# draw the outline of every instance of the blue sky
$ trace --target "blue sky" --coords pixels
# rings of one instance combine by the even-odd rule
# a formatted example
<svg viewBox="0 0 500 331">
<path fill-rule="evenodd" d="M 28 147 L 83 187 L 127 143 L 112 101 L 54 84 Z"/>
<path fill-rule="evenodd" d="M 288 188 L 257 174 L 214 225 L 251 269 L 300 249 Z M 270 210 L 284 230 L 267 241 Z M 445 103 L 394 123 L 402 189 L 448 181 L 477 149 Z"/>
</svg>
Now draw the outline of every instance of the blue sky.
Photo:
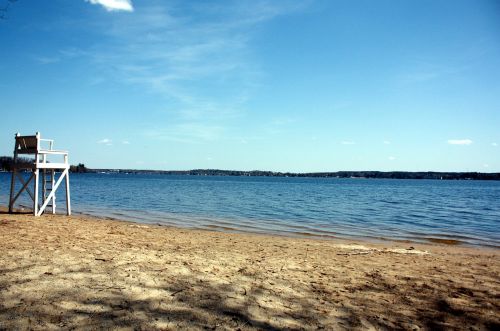
<svg viewBox="0 0 500 331">
<path fill-rule="evenodd" d="M 44 137 L 56 139 L 56 147 L 68 149 L 72 163 L 82 162 L 93 168 L 187 169 L 206 168 L 308 172 L 346 170 L 467 171 L 500 172 L 500 4 L 496 1 L 313 1 L 187 1 L 65 0 L 37 1 L 19 0 L 10 4 L 0 20 L 0 155 L 12 155 L 14 133 L 30 134 L 39 130 Z M 4 8 L 9 0 L 0 0 L 0 8 Z"/>
</svg>

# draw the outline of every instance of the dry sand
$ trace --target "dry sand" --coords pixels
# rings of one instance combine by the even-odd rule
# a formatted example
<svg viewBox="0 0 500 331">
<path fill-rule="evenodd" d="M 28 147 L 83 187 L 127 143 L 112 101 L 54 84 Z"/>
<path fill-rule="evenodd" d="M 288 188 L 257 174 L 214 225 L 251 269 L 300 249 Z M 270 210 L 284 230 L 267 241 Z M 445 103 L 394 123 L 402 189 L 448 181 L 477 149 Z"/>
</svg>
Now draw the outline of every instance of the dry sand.
<svg viewBox="0 0 500 331">
<path fill-rule="evenodd" d="M 499 250 L 402 243 L 373 244 L 241 234 L 200 231 L 116 221 L 49 215 L 38 218 L 27 215 L 0 213 L 0 329 L 156 329 L 256 330 L 299 329 L 311 330 L 372 329 L 434 330 L 445 329 L 500 330 L 499 289 Z"/>
</svg>

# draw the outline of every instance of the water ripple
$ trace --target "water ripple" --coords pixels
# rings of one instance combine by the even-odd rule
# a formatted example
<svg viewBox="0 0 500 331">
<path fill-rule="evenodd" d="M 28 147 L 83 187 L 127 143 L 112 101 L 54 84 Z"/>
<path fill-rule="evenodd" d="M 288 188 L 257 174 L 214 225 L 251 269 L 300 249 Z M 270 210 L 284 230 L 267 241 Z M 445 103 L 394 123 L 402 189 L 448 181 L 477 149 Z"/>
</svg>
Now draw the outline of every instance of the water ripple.
<svg viewBox="0 0 500 331">
<path fill-rule="evenodd" d="M 386 180 L 243 177 L 221 177 L 195 176 L 71 174 L 73 204 L 75 211 L 94 215 L 168 225 L 236 232 L 250 232 L 326 238 L 347 238 L 360 237 L 376 239 L 385 238 L 395 240 L 478 245 L 500 247 L 500 182 L 467 181 Z M 0 200 L 8 202 L 9 174 L 0 173 Z M 29 201 L 25 196 L 20 203 L 29 207 Z M 64 201 L 64 195 L 59 195 L 57 201 Z"/>
</svg>

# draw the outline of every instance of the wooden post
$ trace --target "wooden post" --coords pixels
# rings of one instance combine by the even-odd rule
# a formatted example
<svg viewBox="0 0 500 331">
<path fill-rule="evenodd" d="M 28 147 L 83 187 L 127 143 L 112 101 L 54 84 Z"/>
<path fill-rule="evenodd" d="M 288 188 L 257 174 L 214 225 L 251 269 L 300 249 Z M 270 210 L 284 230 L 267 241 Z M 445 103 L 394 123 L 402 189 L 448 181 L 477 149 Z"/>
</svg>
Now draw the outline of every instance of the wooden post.
<svg viewBox="0 0 500 331">
<path fill-rule="evenodd" d="M 70 196 L 70 192 L 69 175 L 69 171 L 66 175 L 65 181 L 66 191 L 66 205 L 67 215 L 70 216 L 71 214 L 71 209 Z"/>
<path fill-rule="evenodd" d="M 56 212 L 56 196 L 55 193 L 52 199 L 52 214 L 55 214 Z M 55 183 L 55 170 L 51 170 L 51 191 L 54 187 Z"/>
<path fill-rule="evenodd" d="M 66 173 L 65 183 L 66 193 L 66 207 L 67 215 L 70 216 L 71 214 L 70 192 L 69 175 L 69 168 Z M 68 155 L 64 155 L 64 162 L 65 164 L 69 164 Z"/>
<path fill-rule="evenodd" d="M 40 139 L 41 137 L 40 132 L 36 132 L 37 143 L 36 150 L 39 151 L 40 149 Z M 38 162 L 38 159 L 37 160 Z"/>
<path fill-rule="evenodd" d="M 38 216 L 38 212 L 39 194 L 39 169 L 35 169 L 34 172 L 34 181 L 35 179 L 34 187 L 33 212 L 34 216 Z"/>
<path fill-rule="evenodd" d="M 12 213 L 13 211 L 13 207 L 14 203 L 13 198 L 14 200 L 15 179 L 16 175 L 16 170 L 14 166 L 13 167 L 12 171 L 11 186 L 9 204 L 9 213 Z"/>
<path fill-rule="evenodd" d="M 47 176 L 46 169 L 42 169 L 41 174 L 41 184 L 42 192 L 41 197 L 42 195 L 42 201 L 44 201 L 47 195 L 47 189 L 46 180 Z M 41 160 L 45 159 L 45 155 L 43 155 Z"/>
<path fill-rule="evenodd" d="M 13 199 L 14 197 L 15 181 L 16 173 L 16 169 L 15 165 L 17 161 L 17 151 L 18 147 L 17 144 L 17 140 L 16 138 L 21 134 L 17 133 L 15 135 L 15 145 L 14 154 L 12 166 L 12 171 L 11 186 L 9 204 L 9 213 L 13 213 L 13 207 L 14 203 Z"/>
</svg>

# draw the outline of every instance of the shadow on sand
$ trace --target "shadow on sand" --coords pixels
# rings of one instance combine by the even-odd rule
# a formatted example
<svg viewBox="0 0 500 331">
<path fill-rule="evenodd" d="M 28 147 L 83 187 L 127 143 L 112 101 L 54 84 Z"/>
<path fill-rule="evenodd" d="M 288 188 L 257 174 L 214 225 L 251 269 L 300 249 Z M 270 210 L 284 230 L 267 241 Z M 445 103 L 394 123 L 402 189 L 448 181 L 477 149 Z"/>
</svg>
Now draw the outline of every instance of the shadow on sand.
<svg viewBox="0 0 500 331">
<path fill-rule="evenodd" d="M 162 270 L 148 270 L 152 280 L 157 279 L 158 285 L 149 285 L 142 279 L 131 274 L 126 281 L 119 282 L 111 286 L 100 283 L 102 277 L 120 279 L 119 275 L 112 274 L 118 269 L 112 262 L 103 259 L 102 263 L 111 264 L 97 273 L 86 267 L 62 271 L 54 270 L 16 280 L 5 281 L 7 275 L 17 274 L 34 275 L 29 271 L 37 265 L 20 265 L 14 268 L 0 270 L 0 291 L 1 295 L 0 312 L 0 329 L 16 328 L 21 326 L 36 329 L 78 328 L 85 329 L 129 328 L 138 329 L 175 329 L 182 328 L 215 330 L 220 329 L 242 330 L 253 329 L 271 330 L 334 329 L 367 329 L 371 327 L 382 329 L 416 330 L 421 329 L 437 330 L 458 329 L 473 325 L 480 329 L 498 330 L 500 326 L 495 320 L 480 315 L 475 308 L 484 304 L 479 296 L 475 296 L 471 289 L 450 287 L 450 292 L 441 294 L 438 286 L 416 284 L 400 287 L 376 273 L 367 275 L 365 285 L 346 287 L 347 294 L 344 300 L 335 300 L 336 294 L 313 287 L 301 296 L 292 296 L 258 285 L 251 288 L 238 288 L 226 282 L 207 281 L 202 277 L 187 277 L 160 281 Z M 450 296 L 468 301 L 469 309 L 457 308 L 449 301 Z M 30 284 L 34 287 L 32 292 L 17 290 Z"/>
</svg>

